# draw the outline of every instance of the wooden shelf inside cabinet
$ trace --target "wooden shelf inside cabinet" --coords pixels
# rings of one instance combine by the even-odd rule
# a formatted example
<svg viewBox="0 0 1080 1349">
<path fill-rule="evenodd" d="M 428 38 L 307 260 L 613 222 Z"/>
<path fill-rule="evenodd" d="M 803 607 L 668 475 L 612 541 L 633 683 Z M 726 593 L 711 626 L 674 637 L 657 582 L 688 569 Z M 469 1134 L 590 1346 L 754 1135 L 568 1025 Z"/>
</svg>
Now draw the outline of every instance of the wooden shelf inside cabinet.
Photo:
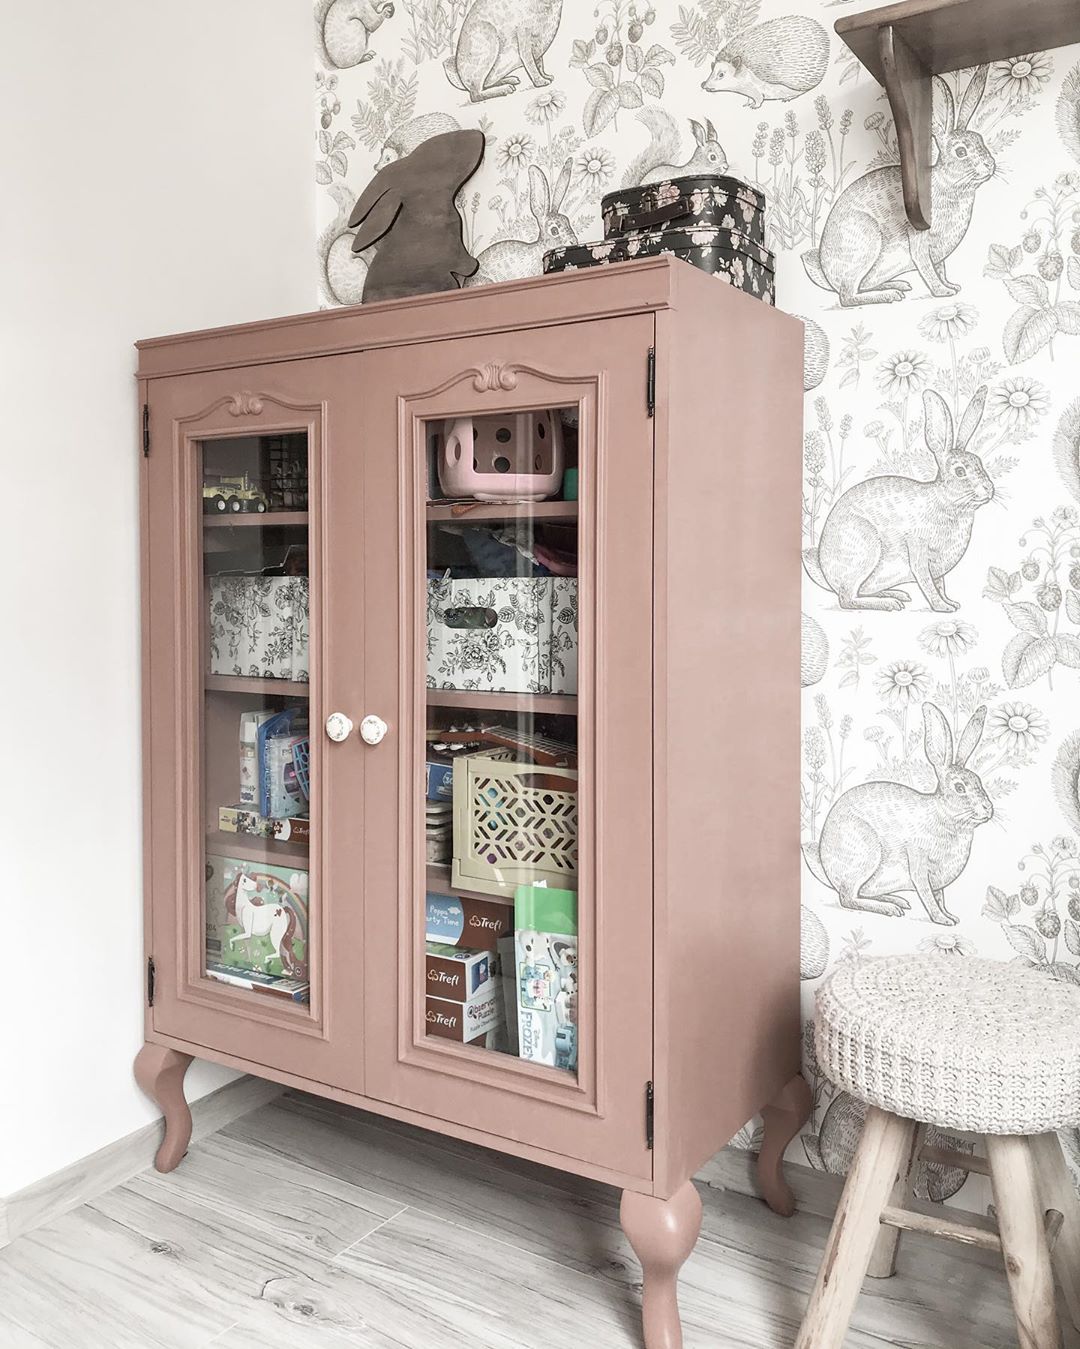
<svg viewBox="0 0 1080 1349">
<path fill-rule="evenodd" d="M 511 714 L 516 711 L 577 716 L 577 697 L 572 695 L 433 689 L 427 691 L 427 705 L 463 709 L 498 710 Z"/>
<path fill-rule="evenodd" d="M 310 697 L 310 684 L 303 681 L 294 681 L 272 678 L 246 677 L 222 675 L 207 675 L 204 679 L 204 686 L 207 691 L 246 694 L 256 694 L 268 696 Z"/>
<path fill-rule="evenodd" d="M 930 227 L 930 172 L 933 75 L 1080 41 L 1080 4 L 1075 0 L 958 0 L 902 0 L 897 3 L 838 19 L 835 31 L 886 90 L 895 121 L 901 159 L 905 207 L 912 226 L 922 231 Z"/>
<path fill-rule="evenodd" d="M 478 521 L 503 521 L 521 519 L 548 520 L 577 520 L 579 512 L 577 501 L 506 502 L 456 501 L 428 502 L 426 510 L 428 522 L 451 521 L 466 523 Z"/>
<path fill-rule="evenodd" d="M 219 514 L 203 514 L 203 528 L 236 528 L 300 526 L 307 526 L 309 522 L 309 515 L 307 511 L 272 511 L 263 513 Z"/>
<path fill-rule="evenodd" d="M 211 830 L 206 834 L 206 850 L 208 854 L 267 864 L 277 864 L 307 868 L 309 861 L 309 850 L 308 845 L 245 834 Z"/>
<path fill-rule="evenodd" d="M 451 869 L 448 865 L 428 864 L 426 871 L 426 887 L 428 891 L 435 894 L 476 899 L 499 904 L 513 905 L 514 901 L 513 896 L 494 895 L 486 892 L 453 886 L 451 882 Z"/>
</svg>

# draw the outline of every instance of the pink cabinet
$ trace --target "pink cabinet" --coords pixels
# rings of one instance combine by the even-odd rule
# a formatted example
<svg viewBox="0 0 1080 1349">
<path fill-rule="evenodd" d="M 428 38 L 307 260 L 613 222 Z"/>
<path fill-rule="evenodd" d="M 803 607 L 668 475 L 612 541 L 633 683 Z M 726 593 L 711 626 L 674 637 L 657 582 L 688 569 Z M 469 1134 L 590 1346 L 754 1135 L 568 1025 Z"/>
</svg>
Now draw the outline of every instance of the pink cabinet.
<svg viewBox="0 0 1080 1349">
<path fill-rule="evenodd" d="M 763 1190 L 775 1208 L 790 1208 L 779 1159 L 807 1111 L 799 1066 L 797 816 L 801 327 L 794 321 L 680 263 L 660 260 L 141 342 L 146 791 L 147 1040 L 136 1074 L 167 1116 L 159 1167 L 175 1166 L 188 1142 L 181 1078 L 194 1055 L 622 1186 L 624 1227 L 645 1265 L 645 1342 L 676 1345 L 675 1273 L 696 1237 L 699 1206 L 689 1178 L 752 1114 L 764 1109 Z M 472 471 L 439 475 L 439 460 L 467 446 Z M 442 484 L 467 483 L 474 497 L 447 498 Z"/>
</svg>

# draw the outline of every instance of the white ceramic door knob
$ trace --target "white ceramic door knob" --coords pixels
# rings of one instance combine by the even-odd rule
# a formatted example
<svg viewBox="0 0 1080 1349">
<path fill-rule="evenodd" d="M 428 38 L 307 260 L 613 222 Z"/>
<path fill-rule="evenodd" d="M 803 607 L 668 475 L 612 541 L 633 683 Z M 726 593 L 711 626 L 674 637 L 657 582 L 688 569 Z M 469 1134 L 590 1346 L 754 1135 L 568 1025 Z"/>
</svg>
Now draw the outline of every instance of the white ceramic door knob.
<svg viewBox="0 0 1080 1349">
<path fill-rule="evenodd" d="M 376 715 L 366 715 L 360 725 L 360 735 L 365 742 L 370 745 L 378 745 L 384 738 L 388 729 L 387 723 L 380 717 Z"/>
<path fill-rule="evenodd" d="M 347 740 L 355 725 L 348 716 L 341 712 L 334 712 L 328 715 L 325 725 L 326 733 L 331 740 L 339 743 Z"/>
</svg>

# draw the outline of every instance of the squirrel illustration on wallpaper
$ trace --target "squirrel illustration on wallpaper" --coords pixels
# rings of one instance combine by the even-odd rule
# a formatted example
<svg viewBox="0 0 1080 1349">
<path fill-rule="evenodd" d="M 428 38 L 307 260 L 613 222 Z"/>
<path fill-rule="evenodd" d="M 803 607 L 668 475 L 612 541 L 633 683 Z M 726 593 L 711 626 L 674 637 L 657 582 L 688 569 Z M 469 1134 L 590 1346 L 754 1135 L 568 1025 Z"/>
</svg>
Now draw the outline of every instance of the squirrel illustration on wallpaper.
<svg viewBox="0 0 1080 1349">
<path fill-rule="evenodd" d="M 840 906 L 899 918 L 912 907 L 903 892 L 915 892 L 933 923 L 954 926 L 958 921 L 944 906 L 944 889 L 958 879 L 969 862 L 975 829 L 993 818 L 994 807 L 979 776 L 966 766 L 980 743 L 987 710 L 980 706 L 968 721 L 955 747 L 947 718 L 934 703 L 923 703 L 926 756 L 937 776 L 937 788 L 929 794 L 893 781 L 870 781 L 851 788 L 837 799 L 824 823 L 818 844 L 804 846 L 804 857 L 814 877 L 838 893 Z"/>
<path fill-rule="evenodd" d="M 980 424 L 988 393 L 985 385 L 974 394 L 954 437 L 952 416 L 944 399 L 934 390 L 924 392 L 925 438 L 939 468 L 930 482 L 894 475 L 872 477 L 850 488 L 837 499 L 825 521 L 818 545 L 803 552 L 804 568 L 812 581 L 836 594 L 841 608 L 898 611 L 911 599 L 902 586 L 916 584 L 933 611 L 947 613 L 960 607 L 945 594 L 943 581 L 965 555 L 971 541 L 975 512 L 994 498 L 994 486 L 979 456 L 967 449 Z"/>
<path fill-rule="evenodd" d="M 877 167 L 851 183 L 836 200 L 823 227 L 819 247 L 803 255 L 804 268 L 814 284 L 836 293 L 845 307 L 901 301 L 912 288 L 903 276 L 916 271 L 932 295 L 943 298 L 957 294 L 961 288 L 948 280 L 944 265 L 965 237 L 971 224 L 976 192 L 995 175 L 996 163 L 982 136 L 970 127 L 986 89 L 988 67 L 982 66 L 966 85 L 958 111 L 949 86 L 938 76 L 933 77 L 936 93 L 933 135 L 937 156 L 931 168 L 931 228 L 917 231 L 906 219 L 900 165 Z"/>
<path fill-rule="evenodd" d="M 393 0 L 318 0 L 315 11 L 316 33 L 320 50 L 326 66 L 347 69 L 372 60 L 375 54 L 369 49 L 369 35 L 395 14 Z"/>
<path fill-rule="evenodd" d="M 681 139 L 677 122 L 671 114 L 658 106 L 639 109 L 636 116 L 649 132 L 650 142 L 631 162 L 622 181 L 628 187 L 660 182 L 683 176 L 726 173 L 730 164 L 711 120 L 703 122 L 689 119 L 695 147 L 689 159 L 681 163 Z"/>
</svg>

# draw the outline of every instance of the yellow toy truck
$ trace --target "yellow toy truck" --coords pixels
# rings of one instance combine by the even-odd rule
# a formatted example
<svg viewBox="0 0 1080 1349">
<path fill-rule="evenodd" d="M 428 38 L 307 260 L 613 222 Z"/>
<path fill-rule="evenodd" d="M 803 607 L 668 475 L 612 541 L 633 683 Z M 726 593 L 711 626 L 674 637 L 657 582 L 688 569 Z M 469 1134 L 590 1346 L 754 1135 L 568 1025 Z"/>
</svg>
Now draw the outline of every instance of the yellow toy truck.
<svg viewBox="0 0 1080 1349">
<path fill-rule="evenodd" d="M 203 485 L 203 510 L 212 513 L 227 513 L 266 512 L 270 504 L 269 499 L 260 487 L 252 484 L 247 474 L 233 476 L 213 475 Z"/>
</svg>

